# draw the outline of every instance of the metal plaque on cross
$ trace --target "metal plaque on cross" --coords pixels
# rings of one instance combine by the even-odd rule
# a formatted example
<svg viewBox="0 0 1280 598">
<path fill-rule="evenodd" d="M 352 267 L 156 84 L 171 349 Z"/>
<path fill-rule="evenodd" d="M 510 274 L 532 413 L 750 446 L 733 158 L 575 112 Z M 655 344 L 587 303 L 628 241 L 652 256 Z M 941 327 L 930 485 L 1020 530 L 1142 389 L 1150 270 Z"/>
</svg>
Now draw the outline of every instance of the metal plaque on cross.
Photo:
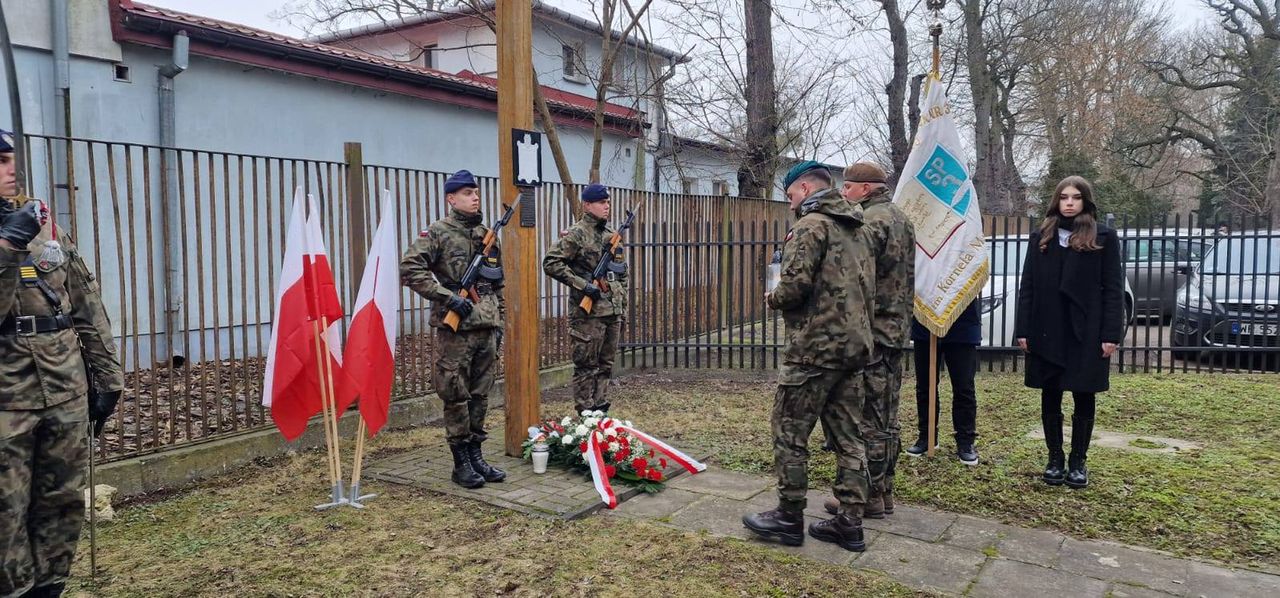
<svg viewBox="0 0 1280 598">
<path fill-rule="evenodd" d="M 542 136 L 540 132 L 517 129 L 512 129 L 513 157 L 514 162 L 512 172 L 514 173 L 515 185 L 521 187 L 533 187 L 540 186 L 542 182 Z"/>
</svg>

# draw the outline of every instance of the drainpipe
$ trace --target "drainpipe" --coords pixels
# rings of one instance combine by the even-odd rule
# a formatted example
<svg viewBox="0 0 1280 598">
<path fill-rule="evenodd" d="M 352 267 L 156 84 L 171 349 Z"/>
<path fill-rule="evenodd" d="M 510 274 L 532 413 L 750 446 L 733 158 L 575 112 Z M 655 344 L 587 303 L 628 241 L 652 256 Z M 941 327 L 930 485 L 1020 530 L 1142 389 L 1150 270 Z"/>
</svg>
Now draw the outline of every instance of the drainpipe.
<svg viewBox="0 0 1280 598">
<path fill-rule="evenodd" d="M 179 233 L 183 225 L 180 218 L 181 210 L 176 204 L 180 201 L 179 182 L 177 175 L 178 153 L 172 148 L 176 148 L 176 107 L 174 79 L 189 67 L 189 39 L 185 31 L 179 31 L 173 38 L 171 61 L 159 67 L 158 76 L 160 137 L 163 183 L 160 206 L 163 224 L 162 229 L 162 240 L 164 251 L 165 291 L 165 349 L 173 367 L 181 367 L 185 362 L 185 355 L 175 347 L 175 339 L 179 332 L 183 302 L 183 251 L 178 242 Z"/>
<path fill-rule="evenodd" d="M 72 136 L 70 81 L 69 22 L 68 0 L 52 0 L 52 51 L 54 63 L 55 130 L 58 136 L 68 138 Z M 72 188 L 74 181 L 70 177 L 72 156 L 70 142 L 58 139 L 51 150 L 59 152 L 66 159 L 53 161 L 55 170 L 52 174 L 57 188 L 65 190 L 67 201 L 54 201 L 59 212 L 54 216 L 62 222 L 69 222 L 71 213 L 70 204 L 76 198 Z"/>
</svg>

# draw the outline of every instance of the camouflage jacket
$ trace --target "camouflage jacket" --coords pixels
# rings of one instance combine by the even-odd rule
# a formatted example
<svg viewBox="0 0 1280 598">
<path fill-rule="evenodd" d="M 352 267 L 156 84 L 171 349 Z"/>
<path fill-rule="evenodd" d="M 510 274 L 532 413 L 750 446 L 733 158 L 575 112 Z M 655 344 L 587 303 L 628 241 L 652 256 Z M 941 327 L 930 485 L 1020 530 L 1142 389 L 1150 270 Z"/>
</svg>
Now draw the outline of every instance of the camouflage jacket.
<svg viewBox="0 0 1280 598">
<path fill-rule="evenodd" d="M 452 209 L 448 216 L 434 222 L 424 230 L 403 257 L 400 266 L 401 283 L 433 303 L 429 325 L 444 329 L 443 317 L 447 312 L 444 301 L 452 294 L 458 294 L 460 280 L 465 274 L 471 260 L 483 247 L 483 240 L 489 229 L 482 224 L 482 215 L 465 216 Z M 505 316 L 505 304 L 502 292 L 503 284 L 500 262 L 496 265 L 498 274 L 490 278 L 478 278 L 476 289 L 480 296 L 471 315 L 460 323 L 459 330 L 476 330 L 502 327 Z"/>
<path fill-rule="evenodd" d="M 52 317 L 61 314 L 69 319 L 72 327 L 64 330 L 26 335 L 0 335 L 0 410 L 39 410 L 86 397 L 89 382 L 85 364 L 100 392 L 119 391 L 124 389 L 123 372 L 97 280 L 63 230 L 57 229 L 58 241 L 62 251 L 62 260 L 45 261 L 46 242 L 53 238 L 53 225 L 48 225 L 23 251 L 0 246 L 0 310 L 6 320 L 23 316 Z M 56 309 L 37 279 L 57 298 Z"/>
<path fill-rule="evenodd" d="M 584 214 L 547 252 L 543 261 L 543 271 L 554 279 L 570 287 L 570 317 L 586 317 L 626 316 L 627 309 L 628 271 L 623 247 L 619 246 L 614 253 L 608 274 L 608 290 L 599 301 L 595 302 L 592 313 L 587 316 L 578 306 L 584 296 L 581 292 L 605 251 L 614 232 L 607 222 L 589 214 Z"/>
<path fill-rule="evenodd" d="M 834 369 L 859 370 L 871 362 L 873 347 L 871 320 L 875 310 L 875 260 L 868 245 L 859 238 L 864 219 L 863 208 L 842 198 L 837 192 L 829 189 L 806 200 L 797 210 L 798 219 L 784 241 L 780 283 L 768 297 L 769 306 L 782 311 L 786 329 L 785 363 Z"/>
<path fill-rule="evenodd" d="M 892 203 L 888 188 L 872 193 L 862 203 L 865 224 L 861 231 L 872 252 L 876 257 L 876 282 L 875 311 L 872 322 L 874 337 L 877 346 L 898 349 L 909 348 L 915 295 L 914 286 L 915 238 L 914 227 L 901 208 Z"/>
</svg>

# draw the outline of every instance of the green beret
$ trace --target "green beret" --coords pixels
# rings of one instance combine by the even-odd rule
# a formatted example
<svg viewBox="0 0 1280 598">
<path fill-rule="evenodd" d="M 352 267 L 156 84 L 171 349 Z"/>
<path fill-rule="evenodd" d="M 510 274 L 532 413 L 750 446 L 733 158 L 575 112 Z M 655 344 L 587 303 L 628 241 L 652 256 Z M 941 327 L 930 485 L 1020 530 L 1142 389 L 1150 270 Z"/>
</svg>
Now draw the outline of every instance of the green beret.
<svg viewBox="0 0 1280 598">
<path fill-rule="evenodd" d="M 813 170 L 826 168 L 816 161 L 808 160 L 795 165 L 787 174 L 783 182 L 783 190 L 788 188 L 803 175 Z"/>
</svg>

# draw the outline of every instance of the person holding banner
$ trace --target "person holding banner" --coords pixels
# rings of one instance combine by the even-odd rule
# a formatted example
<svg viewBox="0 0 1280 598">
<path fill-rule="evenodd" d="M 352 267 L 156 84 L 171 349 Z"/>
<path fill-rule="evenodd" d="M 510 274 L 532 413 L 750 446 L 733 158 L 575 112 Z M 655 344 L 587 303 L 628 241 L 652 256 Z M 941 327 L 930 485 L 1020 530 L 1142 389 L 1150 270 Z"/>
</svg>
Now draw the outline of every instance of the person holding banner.
<svg viewBox="0 0 1280 598">
<path fill-rule="evenodd" d="M 818 540 L 835 543 L 850 551 L 865 550 L 861 517 L 870 491 L 863 432 L 872 428 L 865 422 L 863 387 L 860 373 L 872 360 L 874 345 L 871 323 L 875 310 L 875 258 L 859 231 L 864 222 L 863 208 L 842 198 L 832 187 L 832 176 L 819 162 L 807 161 L 797 165 L 785 176 L 784 186 L 797 220 L 784 241 L 779 285 L 764 297 L 769 308 L 781 310 L 786 326 L 786 346 L 771 422 L 779 504 L 773 511 L 744 515 L 742 524 L 758 536 L 795 546 L 804 542 L 804 515 L 808 485 L 808 441 L 819 418 L 834 440 L 838 470 L 834 491 L 840 503 L 836 517 L 810 525 L 809 534 Z"/>
<path fill-rule="evenodd" d="M 976 445 L 977 400 L 975 379 L 978 367 L 978 347 L 981 342 L 981 319 L 976 301 L 972 301 L 960 314 L 947 334 L 937 339 L 936 374 L 934 378 L 934 396 L 937 397 L 937 387 L 944 364 L 949 377 L 952 391 L 952 419 L 957 458 L 965 465 L 976 466 L 979 461 Z M 917 320 L 913 320 L 911 338 L 915 344 L 914 363 L 916 378 L 916 396 L 919 436 L 915 444 L 905 450 L 907 456 L 918 457 L 928 453 L 929 369 L 928 341 L 930 332 Z M 940 402 L 934 400 L 934 422 L 938 421 Z"/>
<path fill-rule="evenodd" d="M 1110 357 L 1117 349 L 1124 335 L 1123 282 L 1120 241 L 1116 232 L 1097 221 L 1097 208 L 1091 184 L 1085 178 L 1071 175 L 1058 184 L 1039 230 L 1031 235 L 1020 286 L 1015 324 L 1016 343 L 1026 352 L 1025 386 L 1041 389 L 1041 412 L 1049 458 L 1043 478 L 1047 484 L 1083 488 L 1089 484 L 1086 459 L 1094 423 L 1096 394 L 1109 388 Z M 1062 399 L 1065 391 L 1072 391 L 1075 406 L 1072 416 L 1071 453 L 1064 472 Z"/>
<path fill-rule="evenodd" d="M 494 386 L 498 351 L 505 314 L 505 306 L 502 292 L 503 278 L 500 264 L 487 264 L 474 288 L 480 300 L 474 301 L 464 295 L 460 283 L 474 257 L 482 251 L 488 228 L 483 224 L 478 186 L 471 172 L 461 170 L 448 177 L 444 186 L 446 203 L 451 207 L 448 216 L 434 222 L 424 230 L 402 259 L 400 271 L 402 284 L 434 303 L 429 324 L 437 330 L 438 359 L 433 372 L 433 386 L 444 403 L 443 417 L 454 462 L 452 481 L 465 488 L 477 488 L 487 483 L 505 480 L 505 472 L 484 462 L 480 445 L 488 438 L 484 426 L 489 394 Z M 455 331 L 448 323 L 449 313 L 460 318 Z"/>
</svg>

